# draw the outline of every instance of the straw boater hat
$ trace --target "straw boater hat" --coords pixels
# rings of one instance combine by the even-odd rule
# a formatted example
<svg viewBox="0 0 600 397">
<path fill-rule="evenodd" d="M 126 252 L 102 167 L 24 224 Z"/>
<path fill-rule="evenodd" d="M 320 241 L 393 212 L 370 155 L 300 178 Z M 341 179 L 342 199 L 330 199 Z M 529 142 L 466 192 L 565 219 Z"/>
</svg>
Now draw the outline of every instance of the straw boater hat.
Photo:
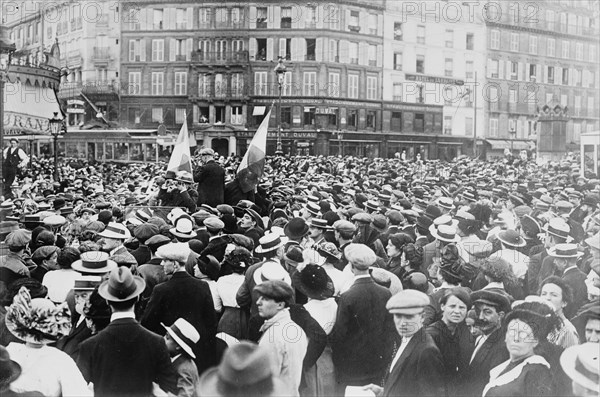
<svg viewBox="0 0 600 397">
<path fill-rule="evenodd" d="M 123 225 L 119 223 L 115 222 L 110 222 L 103 231 L 97 234 L 99 236 L 104 238 L 108 238 L 125 240 L 131 238 L 131 235 L 128 229 Z"/>
<path fill-rule="evenodd" d="M 436 228 L 431 231 L 431 235 L 436 239 L 445 242 L 451 243 L 455 243 L 460 241 L 460 236 L 457 235 L 457 232 L 455 227 L 443 224 Z"/>
<path fill-rule="evenodd" d="M 308 227 L 316 228 L 326 230 L 328 230 L 333 229 L 328 225 L 327 220 L 319 218 L 312 218 L 308 223 Z"/>
<path fill-rule="evenodd" d="M 266 262 L 256 270 L 253 275 L 253 278 L 257 286 L 258 285 L 267 281 L 283 281 L 291 286 L 291 279 L 289 274 L 279 263 L 275 262 Z"/>
<path fill-rule="evenodd" d="M 81 258 L 71 264 L 72 269 L 82 273 L 107 273 L 116 268 L 117 267 L 117 263 L 109 259 L 109 254 L 101 251 L 89 251 L 81 254 Z"/>
<path fill-rule="evenodd" d="M 581 345 L 576 345 L 565 349 L 560 358 L 560 363 L 563 370 L 575 383 L 597 394 L 600 381 L 600 369 L 599 347 L 598 343 L 587 342 Z"/>
<path fill-rule="evenodd" d="M 270 252 L 276 250 L 284 244 L 279 235 L 275 233 L 269 233 L 259 239 L 259 246 L 254 250 L 258 254 L 262 254 Z"/>
<path fill-rule="evenodd" d="M 195 359 L 196 357 L 193 351 L 193 346 L 200 340 L 200 336 L 198 332 L 189 322 L 182 318 L 178 318 L 170 327 L 161 322 L 161 324 L 177 344 L 191 357 Z"/>
<path fill-rule="evenodd" d="M 180 216 L 175 222 L 174 227 L 169 229 L 169 232 L 173 235 L 177 237 L 186 238 L 192 238 L 197 236 L 196 232 L 193 229 L 193 223 L 192 219 L 187 216 Z"/>
<path fill-rule="evenodd" d="M 553 218 L 546 224 L 543 230 L 550 234 L 566 239 L 569 239 L 570 227 L 562 218 Z"/>
<path fill-rule="evenodd" d="M 290 392 L 284 383 L 278 379 L 272 371 L 273 367 L 269 353 L 266 348 L 247 341 L 242 341 L 231 346 L 226 350 L 219 366 L 207 370 L 200 378 L 198 390 L 200 395 L 207 396 L 216 396 L 223 397 L 233 395 L 243 395 L 249 393 L 270 397 L 289 395 Z"/>
<path fill-rule="evenodd" d="M 552 257 L 559 258 L 578 258 L 583 255 L 583 252 L 579 252 L 577 249 L 577 244 L 564 243 L 566 244 L 558 244 L 553 247 L 548 249 L 548 255 Z"/>
</svg>

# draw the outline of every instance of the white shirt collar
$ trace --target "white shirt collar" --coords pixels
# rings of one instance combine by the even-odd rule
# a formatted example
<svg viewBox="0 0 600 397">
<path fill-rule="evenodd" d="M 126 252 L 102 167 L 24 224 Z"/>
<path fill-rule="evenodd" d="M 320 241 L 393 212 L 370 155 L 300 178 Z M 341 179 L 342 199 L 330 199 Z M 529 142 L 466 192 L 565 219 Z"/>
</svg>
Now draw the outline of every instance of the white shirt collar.
<svg viewBox="0 0 600 397">
<path fill-rule="evenodd" d="M 172 357 L 171 356 L 171 361 L 172 363 L 178 359 L 181 355 L 182 354 L 178 354 L 176 355 Z"/>
<path fill-rule="evenodd" d="M 568 271 L 573 268 L 578 268 L 576 267 L 578 266 L 574 265 L 566 268 L 565 269 L 563 272 L 564 275 L 567 271 Z"/>
<path fill-rule="evenodd" d="M 356 275 L 354 276 L 354 280 L 357 280 L 363 278 L 371 278 L 371 275 L 369 274 L 365 274 L 363 275 Z"/>
<path fill-rule="evenodd" d="M 135 314 L 133 311 L 129 311 L 127 312 L 118 312 L 112 313 L 110 320 L 112 322 L 119 319 L 123 319 L 128 318 L 135 319 Z"/>
</svg>

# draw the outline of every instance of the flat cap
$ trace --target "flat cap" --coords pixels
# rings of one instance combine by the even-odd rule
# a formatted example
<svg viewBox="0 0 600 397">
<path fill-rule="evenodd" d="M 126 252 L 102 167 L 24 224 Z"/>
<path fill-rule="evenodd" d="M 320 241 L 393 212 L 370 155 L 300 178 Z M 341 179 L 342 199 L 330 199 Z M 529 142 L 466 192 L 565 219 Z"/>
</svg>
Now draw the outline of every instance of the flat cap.
<svg viewBox="0 0 600 397">
<path fill-rule="evenodd" d="M 402 314 L 411 315 L 421 313 L 430 302 L 429 297 L 424 293 L 420 291 L 412 289 L 408 289 L 399 292 L 389 299 L 386 305 L 386 309 L 393 314 Z"/>
<path fill-rule="evenodd" d="M 215 151 L 213 149 L 209 148 L 204 148 L 200 150 L 200 155 L 206 155 L 213 156 L 215 155 Z"/>
<path fill-rule="evenodd" d="M 333 228 L 338 231 L 350 233 L 354 233 L 357 229 L 355 225 L 352 223 L 348 221 L 344 220 L 338 220 L 333 224 Z"/>
<path fill-rule="evenodd" d="M 496 307 L 498 311 L 502 311 L 507 314 L 511 308 L 509 299 L 504 295 L 500 293 L 492 291 L 486 290 L 479 290 L 471 294 L 471 299 L 473 304 L 482 303 Z"/>
<path fill-rule="evenodd" d="M 365 212 L 361 212 L 354 215 L 353 215 L 351 219 L 356 222 L 366 223 L 370 223 L 373 221 L 373 217 Z"/>
<path fill-rule="evenodd" d="M 234 210 L 232 206 L 225 204 L 220 204 L 215 208 L 222 214 L 228 214 L 232 215 L 234 214 Z"/>
<path fill-rule="evenodd" d="M 161 234 L 157 234 L 144 241 L 146 242 L 143 243 L 152 249 L 156 249 L 161 246 L 170 243 L 171 241 L 169 238 Z"/>
<path fill-rule="evenodd" d="M 280 280 L 270 280 L 261 283 L 254 288 L 254 291 L 260 295 L 265 297 L 270 298 L 278 302 L 288 302 L 292 299 L 293 295 L 293 290 L 291 286 L 284 281 Z"/>
<path fill-rule="evenodd" d="M 192 214 L 192 216 L 194 220 L 197 225 L 202 225 L 205 219 L 214 216 L 214 215 L 207 211 L 203 209 L 200 210 Z"/>
<path fill-rule="evenodd" d="M 46 259 L 50 257 L 53 253 L 58 251 L 60 250 L 57 246 L 51 245 L 46 245 L 36 249 L 32 255 L 32 258 L 36 263 L 44 259 Z"/>
<path fill-rule="evenodd" d="M 217 230 L 221 230 L 223 229 L 225 225 L 223 221 L 217 217 L 216 216 L 212 216 L 207 218 L 203 221 L 203 224 L 208 228 L 206 229 Z"/>
<path fill-rule="evenodd" d="M 7 236 L 5 240 L 5 244 L 9 247 L 21 247 L 27 245 L 31 240 L 31 231 L 23 229 L 19 229 L 12 232 Z"/>
<path fill-rule="evenodd" d="M 133 233 L 136 238 L 140 241 L 143 242 L 149 239 L 153 236 L 159 234 L 159 228 L 155 225 L 146 223 L 138 226 L 134 229 Z"/>
<path fill-rule="evenodd" d="M 373 250 L 369 247 L 363 244 L 352 243 L 347 246 L 344 250 L 344 254 L 349 263 L 356 268 L 360 270 L 366 270 L 376 262 L 377 257 Z"/>
</svg>

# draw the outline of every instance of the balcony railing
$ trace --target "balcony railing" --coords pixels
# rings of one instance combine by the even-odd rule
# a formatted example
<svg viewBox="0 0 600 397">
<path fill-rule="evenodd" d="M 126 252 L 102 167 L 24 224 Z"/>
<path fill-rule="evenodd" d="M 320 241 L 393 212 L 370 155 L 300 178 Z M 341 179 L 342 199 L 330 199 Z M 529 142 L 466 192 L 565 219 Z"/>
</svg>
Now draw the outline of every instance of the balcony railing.
<svg viewBox="0 0 600 397">
<path fill-rule="evenodd" d="M 227 65 L 236 64 L 245 64 L 249 62 L 248 51 L 226 52 L 209 52 L 195 51 L 191 53 L 191 58 L 193 63 L 206 64 L 229 64 Z"/>
</svg>

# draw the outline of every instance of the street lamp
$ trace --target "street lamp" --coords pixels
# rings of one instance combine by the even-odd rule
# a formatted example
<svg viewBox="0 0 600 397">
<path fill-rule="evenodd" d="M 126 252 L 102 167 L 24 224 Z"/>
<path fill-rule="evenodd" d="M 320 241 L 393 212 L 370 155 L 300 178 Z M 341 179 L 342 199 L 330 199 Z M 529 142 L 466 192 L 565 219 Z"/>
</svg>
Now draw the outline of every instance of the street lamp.
<svg viewBox="0 0 600 397">
<path fill-rule="evenodd" d="M 509 131 L 511 146 L 511 155 L 514 155 L 514 151 L 513 153 L 514 147 L 514 140 L 516 136 L 516 130 L 513 128 L 515 127 L 511 127 Z"/>
<path fill-rule="evenodd" d="M 57 182 L 58 180 L 58 147 L 57 140 L 60 133 L 63 120 L 58 117 L 58 112 L 54 112 L 54 117 L 48 120 L 49 124 L 50 133 L 53 137 L 54 149 L 54 181 Z"/>
<path fill-rule="evenodd" d="M 342 158 L 343 156 L 343 143 L 342 143 L 344 135 L 343 131 L 337 131 L 338 144 L 339 150 L 339 154 Z"/>
<path fill-rule="evenodd" d="M 283 63 L 283 58 L 279 57 L 278 63 L 274 70 L 277 76 L 278 86 L 279 90 L 278 113 L 278 128 L 277 145 L 275 155 L 283 155 L 281 136 L 281 107 L 282 89 L 285 78 L 286 67 Z"/>
</svg>

